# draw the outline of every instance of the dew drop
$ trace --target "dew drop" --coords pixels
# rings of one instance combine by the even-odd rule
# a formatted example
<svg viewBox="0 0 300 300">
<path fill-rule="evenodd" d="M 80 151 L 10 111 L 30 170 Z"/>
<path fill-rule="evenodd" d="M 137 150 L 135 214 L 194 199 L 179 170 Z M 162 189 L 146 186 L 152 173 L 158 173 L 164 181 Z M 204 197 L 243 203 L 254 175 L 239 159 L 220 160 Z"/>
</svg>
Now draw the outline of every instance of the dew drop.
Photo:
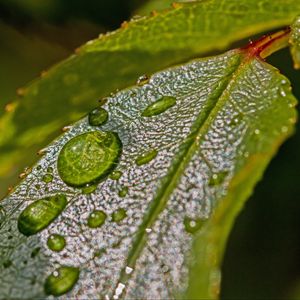
<svg viewBox="0 0 300 300">
<path fill-rule="evenodd" d="M 157 155 L 158 154 L 157 150 L 153 149 L 155 150 L 152 150 L 139 156 L 140 157 L 137 157 L 135 161 L 138 166 L 140 166 L 148 163 L 154 159 Z"/>
<path fill-rule="evenodd" d="M 49 183 L 53 181 L 53 175 L 48 173 L 46 174 L 42 177 L 42 181 L 46 183 Z"/>
<path fill-rule="evenodd" d="M 119 197 L 125 197 L 127 195 L 128 191 L 128 187 L 123 187 L 118 193 Z"/>
<path fill-rule="evenodd" d="M 99 126 L 103 125 L 107 122 L 108 118 L 108 113 L 104 108 L 100 107 L 99 107 L 97 108 L 96 108 L 89 113 L 88 118 L 89 124 L 92 126 Z"/>
<path fill-rule="evenodd" d="M 58 252 L 63 250 L 66 244 L 65 238 L 62 236 L 58 234 L 53 234 L 51 235 L 50 235 L 47 241 L 47 244 L 50 250 L 51 249 L 53 251 Z"/>
<path fill-rule="evenodd" d="M 44 289 L 46 294 L 48 295 L 59 296 L 64 294 L 71 290 L 79 279 L 79 275 L 80 273 L 79 268 L 71 267 L 67 266 L 63 266 L 61 267 L 60 267 L 50 275 L 47 278 L 44 285 Z"/>
<path fill-rule="evenodd" d="M 240 114 L 235 115 L 231 121 L 230 121 L 229 125 L 231 126 L 235 126 L 239 124 L 242 120 L 244 116 L 242 113 L 238 113 Z"/>
<path fill-rule="evenodd" d="M 205 220 L 201 219 L 194 219 L 187 217 L 185 217 L 184 220 L 184 224 L 185 230 L 189 233 L 194 233 L 201 229 L 203 225 L 205 222 Z"/>
<path fill-rule="evenodd" d="M 133 270 L 134 269 L 128 266 L 126 266 L 125 271 L 126 274 L 131 274 Z"/>
<path fill-rule="evenodd" d="M 102 211 L 98 210 L 94 210 L 89 216 L 87 222 L 88 226 L 91 228 L 96 228 L 100 227 L 104 224 L 107 217 L 107 215 Z"/>
<path fill-rule="evenodd" d="M 255 129 L 254 132 L 257 136 L 258 135 L 260 134 L 260 130 L 259 129 Z"/>
<path fill-rule="evenodd" d="M 119 223 L 120 222 L 127 216 L 126 210 L 122 208 L 119 209 L 114 212 L 113 211 L 112 217 L 112 221 L 115 222 Z"/>
<path fill-rule="evenodd" d="M 113 299 L 118 299 L 121 294 L 122 294 L 125 287 L 126 287 L 123 283 L 119 283 L 115 291 L 115 293 L 113 297 Z"/>
<path fill-rule="evenodd" d="M 23 210 L 18 219 L 18 228 L 20 232 L 26 236 L 30 236 L 39 232 L 46 228 L 52 222 L 57 218 L 67 205 L 67 200 L 65 195 L 59 194 L 57 195 L 38 200 L 32 203 Z"/>
<path fill-rule="evenodd" d="M 151 233 L 152 231 L 152 229 L 151 228 L 147 228 L 145 229 L 146 233 Z"/>
<path fill-rule="evenodd" d="M 12 265 L 12 261 L 10 260 L 6 260 L 3 262 L 3 266 L 6 270 L 8 268 Z"/>
<path fill-rule="evenodd" d="M 122 146 L 121 142 L 117 134 L 113 132 L 92 131 L 87 133 L 82 134 L 75 137 L 66 143 L 59 154 L 57 166 L 58 166 L 58 172 L 62 180 L 68 185 L 76 187 L 83 187 L 89 184 L 95 184 L 108 175 L 116 166 L 121 154 Z"/>
<path fill-rule="evenodd" d="M 150 117 L 158 115 L 164 112 L 175 105 L 176 103 L 176 98 L 171 96 L 164 96 L 162 97 L 153 103 L 148 106 L 141 114 L 144 117 Z"/>
<path fill-rule="evenodd" d="M 282 134 L 283 133 L 287 133 L 288 131 L 288 127 L 287 126 L 283 126 L 281 129 Z"/>
<path fill-rule="evenodd" d="M 110 175 L 109 178 L 113 180 L 117 180 L 120 179 L 121 175 L 122 177 L 122 172 L 117 170 L 113 171 Z"/>
<path fill-rule="evenodd" d="M 82 188 L 82 193 L 85 194 L 90 194 L 94 192 L 97 188 L 98 185 L 96 184 L 88 184 Z"/>
<path fill-rule="evenodd" d="M 136 85 L 137 84 L 139 86 L 141 86 L 149 82 L 149 76 L 145 74 L 141 76 L 137 79 Z"/>
<path fill-rule="evenodd" d="M 211 186 L 215 186 L 221 184 L 224 180 L 228 174 L 228 172 L 226 171 L 222 171 L 224 172 L 221 172 L 213 174 L 209 180 L 208 185 Z"/>
</svg>

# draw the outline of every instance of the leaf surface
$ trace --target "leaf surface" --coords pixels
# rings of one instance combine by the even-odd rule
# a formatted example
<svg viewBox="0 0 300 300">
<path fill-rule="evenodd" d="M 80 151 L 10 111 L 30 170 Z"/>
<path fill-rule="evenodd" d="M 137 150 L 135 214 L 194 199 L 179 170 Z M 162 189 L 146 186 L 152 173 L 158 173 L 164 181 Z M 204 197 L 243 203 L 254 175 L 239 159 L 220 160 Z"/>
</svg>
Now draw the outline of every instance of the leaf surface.
<svg viewBox="0 0 300 300">
<path fill-rule="evenodd" d="M 291 27 L 291 34 L 290 38 L 291 50 L 291 54 L 294 61 L 294 66 L 297 70 L 298 69 L 300 68 L 300 17 L 298 16 L 294 21 Z"/>
<path fill-rule="evenodd" d="M 0 292 L 6 299 L 45 297 L 45 292 L 56 296 L 65 293 L 62 297 L 80 299 L 93 298 L 126 299 L 217 298 L 220 279 L 220 264 L 225 241 L 233 220 L 265 168 L 283 140 L 291 134 L 296 116 L 295 107 L 296 101 L 291 93 L 289 81 L 275 69 L 246 50 L 233 50 L 219 56 L 201 59 L 154 74 L 150 79 L 143 78 L 138 85 L 111 95 L 103 106 L 110 117 L 100 126 L 91 126 L 86 116 L 49 146 L 45 155 L 26 178 L 2 203 L 1 241 L 0 246 Z M 61 239 L 57 241 L 57 247 L 53 246 L 52 236 L 57 234 L 65 238 L 65 248 Z M 66 176 L 66 169 L 71 173 L 67 180 L 78 187 L 68 186 L 62 181 Z M 81 183 L 86 183 L 87 174 L 93 184 L 82 188 Z M 106 156 L 105 166 L 100 164 L 103 152 Z M 42 216 L 42 223 L 38 225 L 38 216 Z M 64 196 L 68 202 L 65 209 Z M 26 220 L 28 224 L 23 231 Z"/>
<path fill-rule="evenodd" d="M 43 74 L 42 78 L 34 82 L 19 92 L 22 96 L 8 107 L 8 111 L 0 118 L 0 183 L 5 186 L 16 181 L 16 174 L 20 173 L 23 168 L 32 164 L 36 159 L 35 153 L 50 142 L 54 138 L 61 127 L 77 119 L 94 106 L 97 98 L 106 96 L 113 90 L 123 88 L 134 83 L 137 77 L 143 74 L 151 74 L 166 67 L 209 52 L 223 49 L 231 43 L 266 30 L 290 24 L 296 13 L 300 11 L 300 4 L 298 0 L 264 0 L 260 1 L 244 0 L 225 1 L 221 0 L 206 0 L 177 5 L 172 9 L 161 12 L 150 17 L 146 17 L 123 24 L 123 28 L 89 43 L 78 51 L 74 56 Z M 6 187 L 1 186 L 2 193 Z"/>
</svg>

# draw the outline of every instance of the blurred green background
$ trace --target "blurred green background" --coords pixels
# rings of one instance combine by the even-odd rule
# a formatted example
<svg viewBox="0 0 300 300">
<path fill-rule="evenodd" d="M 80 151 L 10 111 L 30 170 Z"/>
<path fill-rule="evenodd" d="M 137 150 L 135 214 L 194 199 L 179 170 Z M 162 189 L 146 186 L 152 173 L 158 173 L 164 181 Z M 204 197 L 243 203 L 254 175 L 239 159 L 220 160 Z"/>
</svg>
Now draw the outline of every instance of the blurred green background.
<svg viewBox="0 0 300 300">
<path fill-rule="evenodd" d="M 263 179 L 258 185 L 253 195 L 238 218 L 230 236 L 223 265 L 223 278 L 221 294 L 221 299 L 300 299 L 300 202 L 298 198 L 300 193 L 300 124 L 296 133 L 280 150 L 278 154 L 269 167 Z M 76 47 L 93 38 L 97 37 L 99 33 L 118 28 L 123 21 L 129 19 L 140 6 L 147 5 L 141 8 L 142 13 L 153 7 L 152 2 L 138 0 L 134 1 L 114 0 L 101 1 L 93 0 L 73 0 L 70 6 L 70 1 L 56 0 L 29 0 L 25 1 L 17 0 L 0 0 L 0 115 L 3 114 L 5 105 L 15 97 L 16 89 L 34 79 L 44 70 L 70 55 Z M 267 60 L 276 66 L 291 80 L 294 93 L 300 100 L 300 72 L 293 70 L 291 59 L 287 50 L 283 50 Z"/>
</svg>

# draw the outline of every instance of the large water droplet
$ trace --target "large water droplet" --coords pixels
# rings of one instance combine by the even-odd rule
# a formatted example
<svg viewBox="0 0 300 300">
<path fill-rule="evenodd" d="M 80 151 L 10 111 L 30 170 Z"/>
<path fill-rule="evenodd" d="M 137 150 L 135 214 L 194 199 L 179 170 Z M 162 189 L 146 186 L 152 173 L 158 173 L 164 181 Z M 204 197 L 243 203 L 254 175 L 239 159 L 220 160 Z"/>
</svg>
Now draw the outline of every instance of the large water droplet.
<svg viewBox="0 0 300 300">
<path fill-rule="evenodd" d="M 152 150 L 139 156 L 140 157 L 137 157 L 135 161 L 138 166 L 140 166 L 148 163 L 154 159 L 157 155 L 158 154 L 157 150 L 153 149 L 155 150 Z"/>
<path fill-rule="evenodd" d="M 112 217 L 112 221 L 114 222 L 118 222 L 116 223 L 120 222 L 127 216 L 126 211 L 125 209 L 121 208 L 119 209 L 114 212 L 113 211 Z"/>
<path fill-rule="evenodd" d="M 58 234 L 54 234 L 50 235 L 47 241 L 47 244 L 50 250 L 58 252 L 62 250 L 63 250 L 66 244 L 65 238 L 62 236 Z"/>
<path fill-rule="evenodd" d="M 104 108 L 100 107 L 98 107 L 90 112 L 88 116 L 89 124 L 92 126 L 99 126 L 103 125 L 107 122 L 108 118 L 108 113 Z"/>
<path fill-rule="evenodd" d="M 168 109 L 172 107 L 176 104 L 176 98 L 171 96 L 164 96 L 162 97 L 153 103 L 148 106 L 142 113 L 141 115 L 144 117 L 151 117 L 160 114 L 164 112 Z"/>
<path fill-rule="evenodd" d="M 78 135 L 65 144 L 60 153 L 58 159 L 58 171 L 61 178 L 68 185 L 76 187 L 83 187 L 89 184 L 97 183 L 108 175 L 116 166 L 122 150 L 122 144 L 117 134 L 113 132 L 108 132 L 94 131 Z"/>
<path fill-rule="evenodd" d="M 228 171 L 224 171 L 222 172 L 216 173 L 212 175 L 208 183 L 210 185 L 208 186 L 213 186 L 221 184 L 224 180 L 228 174 Z"/>
<path fill-rule="evenodd" d="M 87 222 L 89 227 L 92 228 L 96 228 L 101 227 L 104 223 L 107 217 L 107 215 L 102 211 L 98 210 L 94 210 L 89 216 Z"/>
<path fill-rule="evenodd" d="M 49 295 L 58 296 L 62 295 L 66 293 L 72 289 L 76 283 L 78 281 L 80 272 L 78 268 L 66 266 L 62 266 L 55 271 L 50 275 L 47 278 L 44 285 L 44 289 L 46 294 Z"/>
<path fill-rule="evenodd" d="M 198 231 L 203 225 L 205 221 L 201 219 L 194 219 L 187 217 L 185 217 L 184 220 L 184 224 L 185 230 L 189 233 L 194 233 Z"/>
<path fill-rule="evenodd" d="M 59 194 L 57 195 L 38 200 L 32 203 L 23 210 L 18 219 L 18 228 L 21 233 L 27 236 L 29 236 L 37 233 L 44 229 L 52 222 L 57 218 L 67 205 L 67 200 L 65 195 Z"/>
<path fill-rule="evenodd" d="M 113 180 L 117 180 L 120 179 L 121 175 L 122 177 L 122 172 L 117 170 L 113 171 L 110 175 L 109 178 Z"/>
</svg>

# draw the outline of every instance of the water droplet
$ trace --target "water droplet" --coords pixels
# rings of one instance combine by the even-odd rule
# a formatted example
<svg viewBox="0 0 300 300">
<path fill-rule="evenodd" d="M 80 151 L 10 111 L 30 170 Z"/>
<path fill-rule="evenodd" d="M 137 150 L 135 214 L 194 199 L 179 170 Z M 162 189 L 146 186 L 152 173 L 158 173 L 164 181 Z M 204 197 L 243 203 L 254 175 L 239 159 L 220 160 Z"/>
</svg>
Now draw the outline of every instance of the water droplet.
<svg viewBox="0 0 300 300">
<path fill-rule="evenodd" d="M 67 200 L 65 195 L 59 194 L 57 195 L 38 200 L 32 203 L 23 210 L 18 219 L 18 228 L 20 232 L 26 236 L 29 236 L 37 233 L 46 228 L 52 222 L 57 218 L 67 205 Z"/>
<path fill-rule="evenodd" d="M 205 222 L 205 220 L 201 219 L 194 219 L 187 217 L 185 217 L 184 220 L 184 224 L 185 230 L 189 233 L 194 233 L 198 231 L 202 227 Z"/>
<path fill-rule="evenodd" d="M 157 150 L 152 150 L 148 152 L 143 154 L 138 157 L 137 157 L 135 161 L 138 166 L 140 166 L 148 163 L 154 159 L 157 155 L 158 154 Z"/>
<path fill-rule="evenodd" d="M 119 197 L 125 197 L 127 195 L 128 191 L 128 187 L 123 187 L 119 192 L 119 194 L 118 192 Z"/>
<path fill-rule="evenodd" d="M 64 294 L 71 290 L 79 279 L 79 275 L 80 273 L 79 268 L 72 267 L 66 266 L 62 266 L 55 271 L 50 275 L 47 278 L 44 285 L 44 289 L 46 294 L 48 295 L 59 296 Z"/>
<path fill-rule="evenodd" d="M 288 127 L 287 126 L 283 126 L 281 129 L 282 134 L 283 133 L 287 133 L 288 131 Z"/>
<path fill-rule="evenodd" d="M 228 171 L 224 171 L 222 172 L 216 173 L 212 175 L 208 183 L 209 186 L 213 186 L 221 184 L 224 180 L 228 174 Z"/>
<path fill-rule="evenodd" d="M 107 217 L 107 216 L 103 211 L 97 210 L 95 210 L 89 215 L 87 223 L 90 228 L 96 228 L 100 227 L 104 224 Z"/>
<path fill-rule="evenodd" d="M 53 178 L 53 175 L 48 173 L 46 174 L 42 177 L 42 181 L 46 183 L 48 183 L 52 182 Z"/>
<path fill-rule="evenodd" d="M 47 169 L 47 173 L 52 173 L 53 172 L 53 168 L 52 167 L 48 167 Z"/>
<path fill-rule="evenodd" d="M 108 118 L 108 113 L 104 108 L 100 107 L 98 107 L 90 112 L 88 116 L 88 120 L 90 125 L 93 126 L 98 126 L 103 125 L 107 122 Z"/>
<path fill-rule="evenodd" d="M 168 109 L 172 107 L 176 104 L 176 98 L 171 96 L 164 96 L 162 97 L 153 103 L 152 103 L 140 114 L 144 117 L 150 117 L 158 115 L 164 112 Z"/>
<path fill-rule="evenodd" d="M 122 145 L 117 133 L 112 132 L 93 131 L 76 136 L 65 144 L 60 153 L 58 159 L 58 171 L 61 178 L 68 185 L 76 187 L 83 187 L 89 184 L 95 184 L 108 175 L 116 166 L 122 150 Z"/>
<path fill-rule="evenodd" d="M 112 217 L 112 221 L 115 222 L 119 223 L 120 222 L 127 216 L 126 210 L 122 208 L 119 209 L 114 212 L 113 211 Z"/>
<path fill-rule="evenodd" d="M 113 171 L 109 177 L 109 178 L 113 180 L 117 180 L 120 179 L 121 175 L 122 177 L 122 172 L 117 170 L 116 170 L 114 171 Z"/>
<path fill-rule="evenodd" d="M 65 238 L 62 236 L 58 234 L 54 234 L 50 235 L 47 241 L 47 244 L 50 250 L 54 251 L 58 252 L 63 250 L 66 244 Z"/>
<path fill-rule="evenodd" d="M 148 233 L 151 233 L 152 231 L 152 229 L 151 228 L 147 228 L 144 230 Z"/>
<path fill-rule="evenodd" d="M 255 129 L 254 132 L 257 136 L 258 135 L 260 134 L 260 130 L 259 129 Z"/>
<path fill-rule="evenodd" d="M 137 79 L 137 85 L 140 86 L 141 86 L 149 82 L 149 78 L 148 75 L 145 74 L 141 76 Z"/>
<path fill-rule="evenodd" d="M 12 265 L 12 261 L 10 260 L 6 260 L 3 262 L 3 266 L 6 270 L 8 268 Z"/>
<path fill-rule="evenodd" d="M 82 188 L 82 193 L 85 194 L 90 194 L 94 192 L 97 188 L 98 185 L 96 184 L 87 184 L 86 186 Z"/>
<path fill-rule="evenodd" d="M 230 121 L 229 125 L 231 126 L 235 126 L 239 124 L 242 120 L 244 116 L 242 113 L 238 113 L 238 114 L 234 116 L 232 120 Z"/>
<path fill-rule="evenodd" d="M 134 269 L 128 266 L 126 266 L 125 271 L 126 274 L 131 274 L 133 270 Z"/>
<path fill-rule="evenodd" d="M 41 248 L 39 247 L 35 248 L 31 253 L 31 258 L 35 258 L 39 253 Z"/>
</svg>

